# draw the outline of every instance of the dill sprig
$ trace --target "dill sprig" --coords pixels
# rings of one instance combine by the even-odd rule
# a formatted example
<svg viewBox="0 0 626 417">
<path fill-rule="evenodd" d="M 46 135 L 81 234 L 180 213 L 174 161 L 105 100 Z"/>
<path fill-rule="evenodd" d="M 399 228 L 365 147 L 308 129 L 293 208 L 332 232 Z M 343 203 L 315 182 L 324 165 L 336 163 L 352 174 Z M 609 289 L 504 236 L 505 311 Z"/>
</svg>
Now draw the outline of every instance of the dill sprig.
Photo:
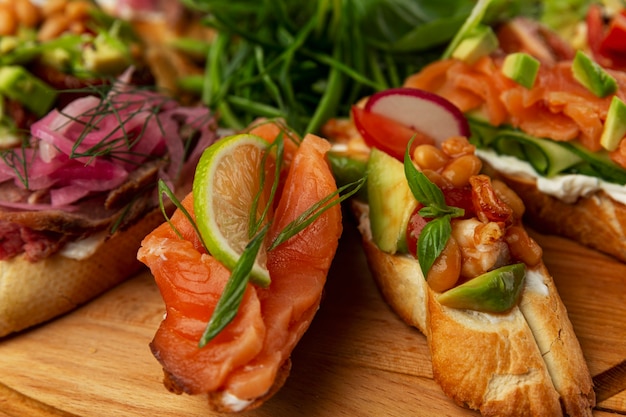
<svg viewBox="0 0 626 417">
<path fill-rule="evenodd" d="M 174 99 L 158 92 L 154 86 L 138 86 L 124 83 L 118 80 L 113 80 L 109 83 L 88 86 L 78 89 L 61 90 L 62 92 L 85 97 L 95 97 L 94 106 L 86 108 L 84 112 L 76 116 L 63 109 L 56 109 L 59 117 L 55 119 L 55 131 L 62 131 L 74 123 L 81 128 L 71 127 L 74 138 L 67 156 L 71 160 L 79 160 L 87 166 L 95 159 L 104 159 L 137 167 L 151 160 L 169 158 L 167 153 L 150 151 L 142 152 L 137 145 L 143 140 L 152 140 L 146 137 L 150 124 L 164 137 L 168 134 L 159 116 L 162 112 L 179 105 Z M 15 177 L 26 189 L 30 189 L 30 167 L 37 157 L 36 153 L 42 139 L 27 132 L 22 137 L 21 147 L 0 151 L 0 162 L 14 171 Z M 213 116 L 209 111 L 178 127 L 178 131 L 182 134 L 183 162 L 187 160 L 193 148 L 194 137 L 202 127 L 207 125 Z M 89 136 L 102 130 L 102 121 L 113 116 L 117 123 L 95 143 L 88 143 Z M 140 114 L 144 119 L 142 123 L 130 125 Z M 53 145 L 58 152 L 64 153 L 57 144 Z"/>
<path fill-rule="evenodd" d="M 29 175 L 28 175 L 30 159 L 28 158 L 26 150 L 29 146 L 28 138 L 24 137 L 21 142 L 21 146 L 16 149 L 4 150 L 0 151 L 0 157 L 5 165 L 14 171 L 18 179 L 24 186 L 27 190 L 29 187 Z"/>
</svg>

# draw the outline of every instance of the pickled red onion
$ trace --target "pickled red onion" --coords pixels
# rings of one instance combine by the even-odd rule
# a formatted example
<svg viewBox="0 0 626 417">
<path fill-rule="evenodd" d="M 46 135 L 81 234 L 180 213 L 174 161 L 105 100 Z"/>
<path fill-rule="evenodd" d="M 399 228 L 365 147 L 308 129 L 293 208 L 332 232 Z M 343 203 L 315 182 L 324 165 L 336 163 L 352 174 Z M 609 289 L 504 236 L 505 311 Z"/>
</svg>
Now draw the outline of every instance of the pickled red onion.
<svg viewBox="0 0 626 417">
<path fill-rule="evenodd" d="M 61 110 L 54 110 L 31 126 L 30 147 L 14 150 L 0 159 L 0 182 L 12 181 L 18 188 L 48 192 L 49 204 L 24 205 L 23 202 L 0 201 L 0 205 L 9 208 L 25 208 L 31 210 L 67 209 L 84 197 L 97 193 L 108 192 L 124 183 L 132 171 L 148 160 L 159 158 L 166 159 L 169 163 L 160 176 L 169 183 L 176 183 L 177 176 L 194 168 L 202 151 L 216 139 L 214 121 L 208 109 L 203 107 L 183 107 L 174 100 L 155 92 L 125 88 L 113 89 L 105 99 L 94 96 L 87 96 L 73 101 Z M 192 138 L 183 137 L 187 128 L 195 132 L 194 147 L 188 150 L 185 143 Z"/>
</svg>

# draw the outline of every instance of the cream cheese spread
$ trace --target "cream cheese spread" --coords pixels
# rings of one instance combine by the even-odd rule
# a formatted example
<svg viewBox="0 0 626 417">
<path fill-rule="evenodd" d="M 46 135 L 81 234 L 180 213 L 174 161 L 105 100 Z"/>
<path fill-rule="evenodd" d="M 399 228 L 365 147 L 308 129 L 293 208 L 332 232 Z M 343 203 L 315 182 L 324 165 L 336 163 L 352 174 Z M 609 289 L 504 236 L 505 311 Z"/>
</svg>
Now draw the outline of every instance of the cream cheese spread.
<svg viewBox="0 0 626 417">
<path fill-rule="evenodd" d="M 612 199 L 622 204 L 626 204 L 626 186 L 610 183 L 597 178 L 584 175 L 574 174 L 558 175 L 551 178 L 545 178 L 536 173 L 530 164 L 511 156 L 499 155 L 495 152 L 491 150 L 477 149 L 475 154 L 488 163 L 494 168 L 502 173 L 535 179 L 537 183 L 537 188 L 543 193 L 558 198 L 567 203 L 572 203 L 581 197 L 588 197 L 597 191 L 602 190 L 608 194 Z"/>
<path fill-rule="evenodd" d="M 81 260 L 87 259 L 95 253 L 100 246 L 105 241 L 107 234 L 105 231 L 88 237 L 87 238 L 67 243 L 59 252 L 60 255 L 70 259 Z"/>
<path fill-rule="evenodd" d="M 233 412 L 238 412 L 243 410 L 254 401 L 250 400 L 243 400 L 228 392 L 224 392 L 221 399 L 223 404 L 229 408 Z"/>
<path fill-rule="evenodd" d="M 527 268 L 526 269 L 525 284 L 527 290 L 540 294 L 544 296 L 549 296 L 549 290 L 548 286 L 544 283 L 544 275 L 538 270 Z"/>
</svg>

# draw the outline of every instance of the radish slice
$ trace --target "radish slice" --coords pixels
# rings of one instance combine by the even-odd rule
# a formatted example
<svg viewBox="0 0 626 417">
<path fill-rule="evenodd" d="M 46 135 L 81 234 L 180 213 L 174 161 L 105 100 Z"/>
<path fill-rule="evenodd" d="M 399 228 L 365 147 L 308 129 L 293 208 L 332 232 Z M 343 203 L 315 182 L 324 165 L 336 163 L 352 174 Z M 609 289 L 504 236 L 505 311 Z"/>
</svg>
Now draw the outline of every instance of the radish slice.
<svg viewBox="0 0 626 417">
<path fill-rule="evenodd" d="M 434 139 L 438 144 L 453 136 L 462 136 L 469 137 L 470 129 L 467 120 L 459 108 L 443 97 L 427 91 L 413 88 L 392 88 L 373 94 L 368 100 L 364 108 L 365 111 L 381 115 L 422 133 Z"/>
</svg>

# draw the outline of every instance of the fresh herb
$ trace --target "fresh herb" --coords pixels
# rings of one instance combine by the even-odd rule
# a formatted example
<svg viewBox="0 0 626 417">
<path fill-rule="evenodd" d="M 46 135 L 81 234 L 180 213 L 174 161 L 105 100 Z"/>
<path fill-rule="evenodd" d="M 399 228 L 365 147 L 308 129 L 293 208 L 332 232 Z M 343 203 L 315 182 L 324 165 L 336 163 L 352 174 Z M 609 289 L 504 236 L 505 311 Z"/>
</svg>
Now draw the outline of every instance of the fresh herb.
<svg viewBox="0 0 626 417">
<path fill-rule="evenodd" d="M 444 195 L 440 188 L 430 181 L 427 176 L 416 168 L 411 159 L 409 152 L 414 139 L 411 139 L 406 149 L 404 159 L 404 170 L 410 188 L 414 196 L 424 207 L 419 210 L 419 214 L 425 218 L 431 218 L 420 234 L 417 244 L 417 258 L 425 277 L 435 261 L 445 247 L 451 234 L 451 218 L 464 216 L 464 210 L 456 207 L 451 207 L 446 204 Z"/>
<path fill-rule="evenodd" d="M 199 344 L 199 348 L 203 347 L 220 333 L 235 317 L 238 311 L 243 298 L 256 257 L 263 243 L 270 225 L 268 222 L 261 230 L 246 246 L 239 260 L 234 267 L 212 315 L 207 326 L 200 339 Z"/>
<path fill-rule="evenodd" d="M 475 0 L 348 0 L 316 1 L 282 0 L 268 1 L 246 0 L 183 0 L 184 5 L 206 16 L 202 22 L 216 30 L 216 36 L 209 46 L 204 81 L 199 87 L 196 80 L 180 81 L 191 88 L 202 88 L 202 102 L 219 113 L 223 126 L 240 129 L 259 117 L 281 117 L 300 134 L 317 131 L 331 117 L 349 114 L 349 105 L 365 95 L 401 84 L 404 79 L 439 57 L 446 44 L 455 34 L 472 11 Z M 492 0 L 501 7 L 493 7 L 486 20 L 495 21 L 520 4 L 527 4 L 526 0 Z"/>
<path fill-rule="evenodd" d="M 199 347 L 203 347 L 225 328 L 235 317 L 239 309 L 245 288 L 249 280 L 251 270 L 270 223 L 267 223 L 261 231 L 249 242 L 232 271 L 223 293 L 222 293 L 205 331 L 199 343 Z M 299 233 L 319 217 L 322 213 L 355 194 L 365 184 L 366 176 L 353 183 L 342 187 L 315 204 L 286 226 L 277 236 L 268 247 L 268 252 Z"/>
<path fill-rule="evenodd" d="M 472 11 L 452 40 L 448 45 L 442 56 L 443 59 L 449 58 L 464 38 L 474 30 L 482 21 L 488 8 L 492 2 L 492 0 L 478 0 Z"/>
<path fill-rule="evenodd" d="M 182 239 L 182 235 L 172 222 L 169 216 L 163 196 L 165 194 L 174 205 L 185 217 L 189 222 L 194 230 L 205 250 L 207 247 L 205 243 L 194 219 L 192 216 L 182 203 L 163 179 L 159 179 L 158 184 L 159 207 L 165 219 L 177 236 Z"/>
<path fill-rule="evenodd" d="M 264 223 L 268 213 L 273 204 L 274 199 L 278 188 L 280 175 L 282 168 L 284 149 L 284 144 L 283 133 L 282 130 L 278 137 L 270 145 L 263 155 L 261 163 L 261 167 L 266 167 L 268 163 L 268 159 L 271 154 L 272 147 L 276 147 L 275 156 L 274 160 L 276 161 L 274 168 L 274 180 L 271 187 L 270 195 L 261 215 L 257 220 L 256 218 L 257 209 L 264 187 L 266 174 L 264 169 L 260 169 L 260 180 L 259 189 L 254 198 L 250 209 L 249 236 L 253 237 Z"/>
<path fill-rule="evenodd" d="M 24 185 L 25 189 L 29 189 L 29 167 L 31 163 L 32 156 L 29 158 L 27 150 L 29 147 L 29 141 L 25 138 L 21 138 L 21 147 L 7 150 L 0 150 L 0 158 L 5 166 L 13 170 L 17 179 Z"/>
<path fill-rule="evenodd" d="M 277 236 L 267 249 L 272 250 L 303 230 L 316 220 L 323 212 L 356 194 L 365 183 L 367 177 L 363 177 L 354 182 L 341 187 L 334 193 L 327 196 L 310 207 L 294 220 L 287 225 Z M 339 194 L 340 198 L 336 198 Z"/>
</svg>

